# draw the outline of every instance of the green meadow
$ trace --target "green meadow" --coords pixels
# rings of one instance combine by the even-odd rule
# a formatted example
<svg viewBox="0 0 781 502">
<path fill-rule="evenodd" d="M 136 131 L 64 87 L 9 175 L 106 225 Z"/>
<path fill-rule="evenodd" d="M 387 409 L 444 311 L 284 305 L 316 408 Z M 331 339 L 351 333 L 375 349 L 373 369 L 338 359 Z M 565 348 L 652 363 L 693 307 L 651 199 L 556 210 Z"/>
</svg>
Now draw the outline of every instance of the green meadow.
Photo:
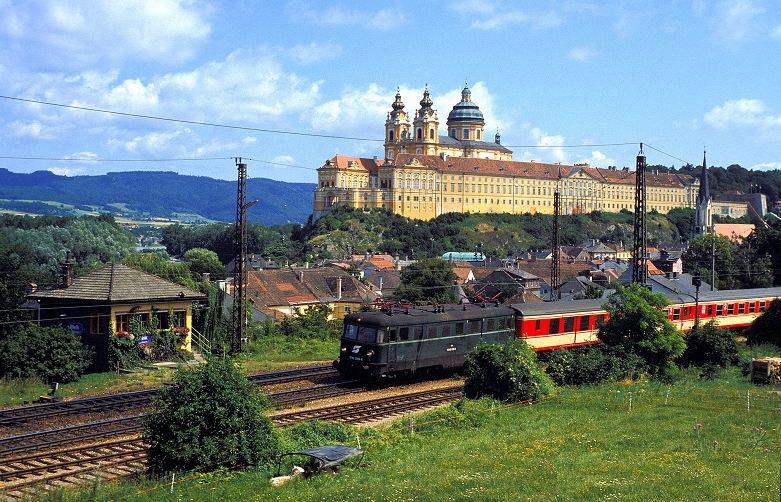
<svg viewBox="0 0 781 502">
<path fill-rule="evenodd" d="M 639 380 L 585 388 L 560 388 L 557 394 L 537 403 L 507 405 L 487 400 L 461 402 L 419 415 L 403 417 L 382 426 L 355 429 L 351 445 L 366 449 L 361 464 L 349 460 L 339 473 L 294 480 L 280 487 L 271 487 L 267 469 L 232 470 L 208 474 L 179 474 L 174 478 L 115 484 L 96 483 L 79 493 L 60 491 L 45 496 L 46 500 L 135 501 L 471 501 L 574 501 L 680 501 L 705 500 L 754 501 L 778 500 L 781 475 L 781 448 L 779 444 L 781 397 L 774 387 L 752 386 L 736 367 L 709 381 L 699 380 L 693 371 L 673 386 Z"/>
</svg>

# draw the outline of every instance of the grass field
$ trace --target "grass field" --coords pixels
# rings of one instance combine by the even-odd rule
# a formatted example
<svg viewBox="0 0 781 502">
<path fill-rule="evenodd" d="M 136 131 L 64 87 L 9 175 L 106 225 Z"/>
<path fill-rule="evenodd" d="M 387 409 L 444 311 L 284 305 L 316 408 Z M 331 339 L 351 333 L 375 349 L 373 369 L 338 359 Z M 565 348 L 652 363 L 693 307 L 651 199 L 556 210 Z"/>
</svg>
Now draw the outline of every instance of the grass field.
<svg viewBox="0 0 781 502">
<path fill-rule="evenodd" d="M 414 417 L 412 432 L 408 416 L 384 427 L 357 429 L 353 446 L 365 448 L 364 466 L 346 465 L 339 475 L 324 475 L 274 488 L 268 484 L 268 472 L 232 471 L 203 475 L 178 475 L 172 486 L 171 479 L 101 487 L 78 495 L 62 492 L 50 495 L 47 500 L 208 501 L 228 500 L 267 501 L 445 501 L 480 500 L 591 501 L 622 500 L 636 501 L 707 500 L 751 501 L 778 500 L 781 471 L 781 449 L 779 445 L 781 398 L 773 388 L 752 386 L 734 367 L 711 382 L 698 380 L 693 375 L 673 386 L 644 382 L 627 382 L 589 388 L 561 388 L 559 394 L 534 405 L 503 405 L 491 401 L 465 402 Z"/>
</svg>

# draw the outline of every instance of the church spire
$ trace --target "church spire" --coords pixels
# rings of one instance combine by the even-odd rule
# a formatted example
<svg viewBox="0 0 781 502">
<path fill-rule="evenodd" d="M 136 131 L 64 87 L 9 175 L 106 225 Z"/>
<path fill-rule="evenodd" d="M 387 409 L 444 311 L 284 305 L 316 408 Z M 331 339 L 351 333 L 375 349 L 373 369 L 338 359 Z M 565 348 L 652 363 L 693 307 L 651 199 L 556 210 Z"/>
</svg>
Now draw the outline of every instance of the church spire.
<svg viewBox="0 0 781 502">
<path fill-rule="evenodd" d="M 707 201 L 710 197 L 708 187 L 707 167 L 706 162 L 706 151 L 704 151 L 703 158 L 702 168 L 701 172 L 698 199 L 699 202 Z"/>
</svg>

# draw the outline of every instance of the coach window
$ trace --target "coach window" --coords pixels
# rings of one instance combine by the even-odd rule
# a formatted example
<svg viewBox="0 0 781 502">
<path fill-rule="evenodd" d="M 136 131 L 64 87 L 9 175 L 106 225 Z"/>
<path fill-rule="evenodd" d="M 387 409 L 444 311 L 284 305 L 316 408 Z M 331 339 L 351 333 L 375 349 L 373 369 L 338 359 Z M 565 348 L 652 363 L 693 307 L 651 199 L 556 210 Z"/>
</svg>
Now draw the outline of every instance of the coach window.
<svg viewBox="0 0 781 502">
<path fill-rule="evenodd" d="M 756 302 L 750 302 L 749 305 L 749 313 L 755 313 L 756 309 Z"/>
<path fill-rule="evenodd" d="M 414 339 L 417 340 L 422 340 L 423 336 L 424 329 L 423 326 L 415 326 L 414 329 Z"/>
<path fill-rule="evenodd" d="M 458 322 L 456 323 L 455 324 L 455 335 L 463 335 L 464 333 L 464 323 L 462 322 Z"/>
<path fill-rule="evenodd" d="M 680 320 L 680 308 L 676 308 L 674 309 L 673 310 L 673 321 Z"/>
<path fill-rule="evenodd" d="M 724 310 L 723 305 L 719 304 L 720 305 L 716 305 L 716 316 L 720 316 L 724 314 Z"/>
<path fill-rule="evenodd" d="M 707 310 L 707 315 L 710 317 L 714 316 L 713 315 L 713 305 L 708 305 Z"/>
<path fill-rule="evenodd" d="M 430 339 L 437 338 L 438 333 L 438 329 L 437 325 L 429 325 L 428 328 L 427 339 Z"/>
<path fill-rule="evenodd" d="M 535 330 L 538 331 L 540 330 L 541 321 L 540 320 L 536 320 L 535 325 Z"/>
<path fill-rule="evenodd" d="M 760 301 L 759 304 L 759 312 L 761 313 L 765 312 L 766 308 L 766 301 Z"/>
<path fill-rule="evenodd" d="M 574 317 L 566 317 L 564 320 L 564 332 L 570 332 L 574 331 Z"/>
<path fill-rule="evenodd" d="M 556 318 L 555 319 L 551 319 L 549 325 L 549 334 L 556 334 L 559 332 L 560 320 L 561 319 Z"/>
<path fill-rule="evenodd" d="M 409 327 L 401 327 L 403 328 L 399 328 L 399 341 L 405 341 L 409 340 Z"/>
<path fill-rule="evenodd" d="M 581 316 L 580 319 L 580 323 L 579 330 L 582 331 L 588 330 L 589 322 L 589 316 Z"/>
<path fill-rule="evenodd" d="M 745 305 L 744 303 L 740 303 L 739 305 L 738 303 L 738 313 L 740 314 L 744 314 L 745 312 Z"/>
<path fill-rule="evenodd" d="M 599 328 L 603 326 L 605 322 L 605 315 L 603 314 L 599 314 L 601 315 L 596 316 L 596 327 Z"/>
<path fill-rule="evenodd" d="M 731 315 L 735 314 L 735 304 L 729 304 L 728 307 L 728 314 Z"/>
</svg>

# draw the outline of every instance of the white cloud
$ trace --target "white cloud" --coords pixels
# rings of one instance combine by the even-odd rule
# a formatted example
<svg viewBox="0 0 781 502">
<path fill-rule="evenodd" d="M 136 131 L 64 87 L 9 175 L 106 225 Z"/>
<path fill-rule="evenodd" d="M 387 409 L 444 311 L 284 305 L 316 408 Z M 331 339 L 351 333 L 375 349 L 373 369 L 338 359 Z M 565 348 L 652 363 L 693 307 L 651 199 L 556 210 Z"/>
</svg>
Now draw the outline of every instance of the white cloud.
<svg viewBox="0 0 781 502">
<path fill-rule="evenodd" d="M 564 144 L 564 137 L 560 135 L 550 135 L 538 128 L 533 128 L 529 133 L 530 138 L 540 147 L 536 151 L 543 153 L 554 159 L 554 162 L 567 162 L 567 155 L 563 148 L 559 148 Z"/>
<path fill-rule="evenodd" d="M 89 2 L 73 2 L 65 0 L 11 0 L 4 2 L 0 15 L 0 32 L 27 51 L 14 54 L 27 65 L 68 69 L 83 68 L 98 64 L 114 66 L 128 60 L 134 60 L 171 63 L 180 63 L 193 59 L 198 48 L 208 39 L 211 29 L 206 19 L 210 12 L 207 4 L 199 0 L 97 0 Z"/>
<path fill-rule="evenodd" d="M 293 59 L 304 65 L 320 62 L 332 60 L 339 56 L 343 51 L 341 46 L 329 42 L 323 45 L 314 43 L 307 45 L 296 45 L 288 50 L 289 56 Z"/>
<path fill-rule="evenodd" d="M 743 42 L 754 37 L 758 30 L 761 21 L 760 17 L 766 12 L 758 0 L 723 0 L 717 5 L 711 21 L 715 29 L 718 40 L 722 43 L 728 45 Z"/>
<path fill-rule="evenodd" d="M 564 20 L 554 11 L 528 13 L 520 10 L 509 10 L 496 7 L 492 2 L 477 0 L 462 0 L 451 4 L 450 8 L 468 18 L 479 17 L 473 21 L 470 28 L 480 30 L 492 30 L 522 24 L 529 24 L 536 29 L 548 29 L 561 25 Z"/>
<path fill-rule="evenodd" d="M 42 128 L 41 124 L 38 120 L 26 121 L 17 120 L 9 124 L 10 129 L 12 130 L 12 134 L 17 137 L 23 137 L 40 138 Z"/>
<path fill-rule="evenodd" d="M 721 106 L 714 107 L 710 112 L 706 113 L 704 118 L 705 122 L 716 128 L 725 128 L 731 126 L 755 126 L 760 124 L 762 120 L 762 115 L 767 109 L 762 101 L 755 99 L 728 100 Z"/>
<path fill-rule="evenodd" d="M 313 8 L 307 3 L 295 1 L 287 4 L 287 10 L 291 17 L 302 18 L 314 24 L 329 26 L 358 26 L 375 30 L 390 30 L 395 29 L 406 21 L 406 17 L 403 12 L 393 9 L 383 9 L 375 12 L 365 11 L 355 9 L 349 10 L 339 6 L 332 6 L 320 11 Z"/>
<path fill-rule="evenodd" d="M 587 62 L 594 57 L 600 54 L 599 52 L 589 48 L 582 47 L 578 47 L 570 50 L 569 54 L 569 58 L 575 61 L 580 62 Z"/>
<path fill-rule="evenodd" d="M 751 170 L 768 170 L 781 169 L 781 162 L 769 162 L 765 163 L 762 163 L 754 165 L 749 168 Z"/>
<path fill-rule="evenodd" d="M 381 124 L 393 101 L 395 93 L 391 93 L 375 84 L 370 84 L 366 89 L 359 89 L 347 88 L 339 99 L 329 101 L 316 106 L 312 114 L 311 124 L 314 129 L 322 131 L 348 131 L 365 130 L 365 128 L 375 128 Z M 402 95 L 406 94 L 405 90 Z M 409 107 L 405 108 L 409 111 Z"/>
<path fill-rule="evenodd" d="M 291 166 L 289 167 L 295 166 L 295 158 L 291 156 L 285 155 L 280 155 L 273 158 L 271 162 L 279 167 L 286 167 Z"/>
<path fill-rule="evenodd" d="M 76 176 L 83 175 L 87 173 L 87 169 L 84 167 L 75 168 L 67 167 L 52 167 L 47 169 L 55 175 L 64 176 Z"/>
</svg>

